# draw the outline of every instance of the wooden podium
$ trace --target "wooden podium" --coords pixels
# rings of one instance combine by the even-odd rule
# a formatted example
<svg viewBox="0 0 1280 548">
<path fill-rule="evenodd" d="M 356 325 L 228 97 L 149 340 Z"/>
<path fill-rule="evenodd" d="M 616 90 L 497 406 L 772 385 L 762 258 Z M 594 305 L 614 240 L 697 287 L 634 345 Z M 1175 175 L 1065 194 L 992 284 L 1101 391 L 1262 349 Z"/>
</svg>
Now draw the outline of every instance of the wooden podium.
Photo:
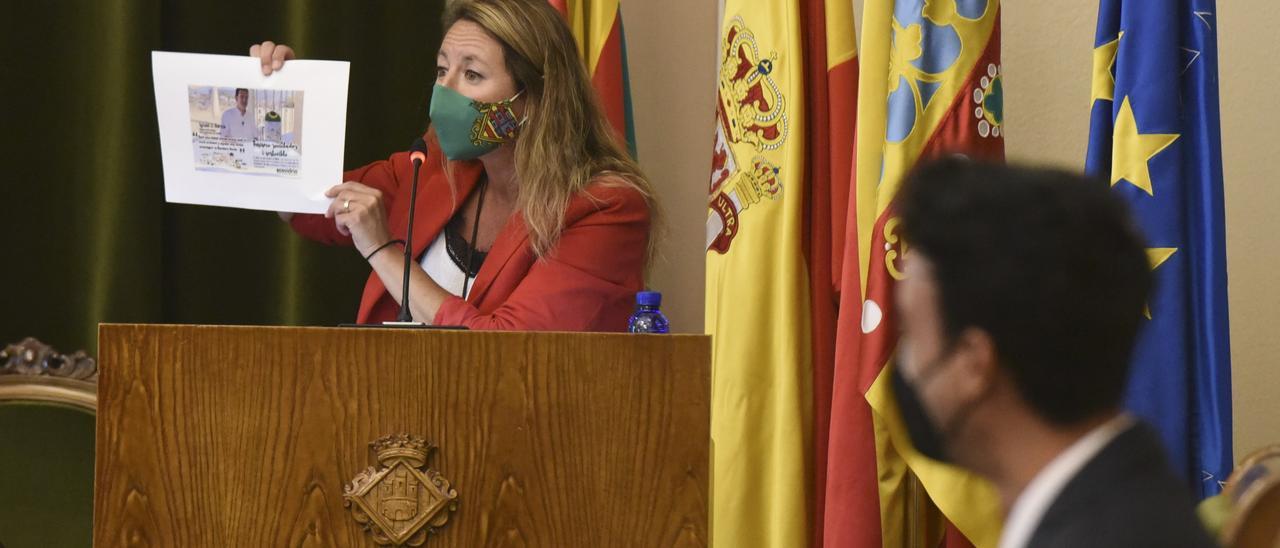
<svg viewBox="0 0 1280 548">
<path fill-rule="evenodd" d="M 430 547 L 515 546 L 706 546 L 709 541 L 710 386 L 709 337 L 315 328 L 148 325 L 101 325 L 99 336 L 100 370 L 93 540 L 96 546 L 326 546 L 425 545 Z"/>
</svg>

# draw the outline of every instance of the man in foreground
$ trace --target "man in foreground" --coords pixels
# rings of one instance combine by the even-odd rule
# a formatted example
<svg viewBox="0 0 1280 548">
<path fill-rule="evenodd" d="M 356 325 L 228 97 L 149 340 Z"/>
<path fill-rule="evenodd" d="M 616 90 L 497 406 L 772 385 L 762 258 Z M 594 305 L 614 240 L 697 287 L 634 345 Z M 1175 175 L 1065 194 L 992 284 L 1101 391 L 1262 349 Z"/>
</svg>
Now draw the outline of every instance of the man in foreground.
<svg viewBox="0 0 1280 548">
<path fill-rule="evenodd" d="M 926 456 L 955 463 L 990 479 L 999 490 L 1007 514 L 1001 547 L 1112 546 L 1208 547 L 1215 546 L 1197 522 L 1187 490 L 1170 471 L 1156 432 L 1121 410 L 1135 336 L 1142 325 L 1151 276 L 1143 242 L 1122 203 L 1104 183 L 1064 172 L 977 164 L 949 158 L 920 169 L 905 181 L 897 202 L 907 246 L 905 278 L 896 289 L 902 341 L 893 379 L 894 393 L 914 446 Z"/>
</svg>

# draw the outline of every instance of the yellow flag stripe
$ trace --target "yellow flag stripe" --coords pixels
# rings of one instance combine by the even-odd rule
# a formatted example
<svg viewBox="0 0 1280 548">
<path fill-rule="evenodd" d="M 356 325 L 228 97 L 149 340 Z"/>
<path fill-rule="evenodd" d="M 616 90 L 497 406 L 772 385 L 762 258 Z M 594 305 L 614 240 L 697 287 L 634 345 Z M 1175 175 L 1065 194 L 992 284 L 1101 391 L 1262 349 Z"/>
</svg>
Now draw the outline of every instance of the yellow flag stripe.
<svg viewBox="0 0 1280 548">
<path fill-rule="evenodd" d="M 825 0 L 826 28 L 826 54 L 828 70 L 855 58 L 857 54 L 856 37 L 854 31 L 853 15 L 850 0 Z"/>
<path fill-rule="evenodd" d="M 886 99 L 888 92 L 889 57 L 891 44 L 892 2 L 868 0 L 864 5 L 860 59 L 855 166 L 856 186 L 852 191 L 857 195 L 856 212 L 859 258 L 859 272 L 865 273 L 869 271 L 871 239 L 878 209 L 878 194 L 886 124 Z M 865 300 L 868 275 L 861 278 L 861 300 Z"/>
<path fill-rule="evenodd" d="M 565 3 L 568 13 L 567 21 L 575 37 L 579 52 L 579 57 L 585 59 L 589 73 L 594 75 L 599 62 L 603 46 L 611 32 L 618 15 L 620 4 L 619 0 L 567 0 Z"/>
</svg>

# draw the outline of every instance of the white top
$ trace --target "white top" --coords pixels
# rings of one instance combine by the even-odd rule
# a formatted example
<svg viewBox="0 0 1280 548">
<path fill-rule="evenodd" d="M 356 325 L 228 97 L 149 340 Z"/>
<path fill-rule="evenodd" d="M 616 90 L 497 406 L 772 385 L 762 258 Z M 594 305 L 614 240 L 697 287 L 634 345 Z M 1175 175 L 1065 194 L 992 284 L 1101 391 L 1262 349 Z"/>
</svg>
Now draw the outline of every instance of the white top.
<svg viewBox="0 0 1280 548">
<path fill-rule="evenodd" d="M 464 282 L 467 278 L 464 272 L 449 256 L 445 239 L 445 232 L 443 229 L 436 237 L 423 255 L 421 265 L 428 276 L 438 285 L 452 295 L 465 298 L 462 294 Z M 474 277 L 470 277 L 470 282 L 466 283 L 468 294 L 474 286 Z"/>
<path fill-rule="evenodd" d="M 1017 498 L 1006 520 L 999 544 L 1000 548 L 1025 548 L 1052 503 L 1071 479 L 1109 443 L 1133 424 L 1134 420 L 1126 414 L 1122 414 L 1095 428 L 1058 455 L 1040 470 Z"/>
<path fill-rule="evenodd" d="M 223 113 L 221 122 L 222 126 L 220 134 L 223 138 L 243 139 L 254 139 L 256 127 L 253 120 L 252 112 L 247 108 L 242 114 L 237 107 L 232 107 Z"/>
</svg>

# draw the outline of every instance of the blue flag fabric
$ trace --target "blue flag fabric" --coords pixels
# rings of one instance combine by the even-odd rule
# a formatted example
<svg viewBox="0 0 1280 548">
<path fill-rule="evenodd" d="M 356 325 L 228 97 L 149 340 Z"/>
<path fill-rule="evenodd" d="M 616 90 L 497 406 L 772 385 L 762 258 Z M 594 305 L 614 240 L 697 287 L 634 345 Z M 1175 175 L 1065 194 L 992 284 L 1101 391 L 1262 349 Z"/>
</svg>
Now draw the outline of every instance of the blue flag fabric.
<svg viewBox="0 0 1280 548">
<path fill-rule="evenodd" d="M 1148 240 L 1155 285 L 1148 303 L 1148 320 L 1139 335 L 1126 402 L 1129 409 L 1156 426 L 1161 433 L 1176 471 L 1185 475 L 1192 491 L 1202 498 L 1216 494 L 1232 468 L 1230 366 L 1224 216 L 1217 63 L 1217 25 L 1214 0 L 1101 0 L 1094 50 L 1091 129 L 1085 170 L 1110 182 L 1113 190 L 1126 197 Z"/>
</svg>

